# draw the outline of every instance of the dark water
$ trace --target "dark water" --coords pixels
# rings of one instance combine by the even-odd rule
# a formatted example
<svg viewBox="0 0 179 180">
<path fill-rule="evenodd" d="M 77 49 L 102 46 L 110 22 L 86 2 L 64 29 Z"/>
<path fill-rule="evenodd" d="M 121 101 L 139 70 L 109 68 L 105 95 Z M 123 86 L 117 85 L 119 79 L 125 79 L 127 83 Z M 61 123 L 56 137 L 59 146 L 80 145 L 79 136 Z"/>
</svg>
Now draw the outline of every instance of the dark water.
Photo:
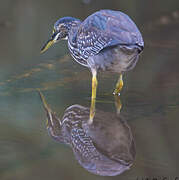
<svg viewBox="0 0 179 180">
<path fill-rule="evenodd" d="M 147 177 L 155 177 L 159 179 L 163 177 L 172 178 L 179 176 L 178 170 L 179 170 L 178 156 L 179 148 L 178 138 L 179 134 L 179 124 L 178 120 L 179 110 L 179 73 L 178 71 L 179 63 L 178 59 L 179 55 L 179 4 L 178 0 L 138 1 L 115 0 L 109 1 L 96 1 L 92 0 L 70 1 L 58 1 L 54 0 L 50 1 L 16 0 L 12 1 L 9 0 L 5 1 L 1 1 L 0 12 L 0 74 L 0 168 L 0 179 L 5 180 L 46 179 L 140 179 Z M 136 143 L 136 158 L 131 169 L 116 177 L 102 177 L 91 174 L 82 168 L 75 159 L 71 150 L 66 146 L 62 144 L 58 144 L 49 137 L 46 130 L 46 117 L 38 94 L 36 91 L 37 87 L 42 91 L 51 107 L 61 116 L 67 107 L 73 104 L 78 104 L 89 107 L 90 103 L 91 87 L 91 74 L 87 69 L 75 63 L 68 54 L 68 50 L 65 42 L 58 43 L 46 53 L 42 55 L 39 54 L 40 48 L 49 36 L 54 22 L 60 17 L 68 15 L 77 17 L 82 19 L 95 11 L 104 8 L 113 9 L 117 9 L 129 14 L 136 23 L 141 31 L 143 35 L 145 43 L 145 49 L 135 69 L 128 73 L 124 77 L 124 87 L 121 95 L 121 99 L 123 106 L 121 111 L 125 114 L 128 119 L 127 123 L 130 127 Z M 102 111 L 115 112 L 114 98 L 112 94 L 115 83 L 117 79 L 117 75 L 106 73 L 100 73 L 98 77 L 99 83 L 97 95 L 97 108 Z"/>
</svg>

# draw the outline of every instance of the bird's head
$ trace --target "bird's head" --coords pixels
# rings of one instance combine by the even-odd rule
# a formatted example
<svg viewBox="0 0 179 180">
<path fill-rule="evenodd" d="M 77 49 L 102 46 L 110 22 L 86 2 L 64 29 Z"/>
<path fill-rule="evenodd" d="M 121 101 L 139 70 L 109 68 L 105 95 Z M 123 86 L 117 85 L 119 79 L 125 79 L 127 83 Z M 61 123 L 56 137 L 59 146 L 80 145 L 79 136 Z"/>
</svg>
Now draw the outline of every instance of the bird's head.
<svg viewBox="0 0 179 180">
<path fill-rule="evenodd" d="M 68 34 L 72 26 L 74 26 L 80 23 L 80 20 L 72 17 L 63 17 L 56 21 L 54 25 L 53 30 L 51 37 L 45 44 L 42 48 L 41 51 L 41 53 L 45 52 L 50 46 L 57 42 L 61 40 L 67 40 L 68 38 Z"/>
</svg>

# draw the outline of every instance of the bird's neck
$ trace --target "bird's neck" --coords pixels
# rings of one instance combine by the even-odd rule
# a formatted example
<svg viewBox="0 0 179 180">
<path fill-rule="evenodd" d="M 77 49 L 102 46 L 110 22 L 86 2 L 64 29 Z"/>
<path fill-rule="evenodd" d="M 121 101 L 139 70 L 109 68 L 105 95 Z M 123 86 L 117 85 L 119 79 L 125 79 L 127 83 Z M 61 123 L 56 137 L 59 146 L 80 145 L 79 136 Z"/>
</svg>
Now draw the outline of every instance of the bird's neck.
<svg viewBox="0 0 179 180">
<path fill-rule="evenodd" d="M 73 20 L 70 24 L 70 29 L 73 28 L 77 27 L 81 24 L 81 20 L 77 19 Z"/>
<path fill-rule="evenodd" d="M 87 66 L 86 61 L 82 62 L 82 60 L 80 56 L 79 57 L 80 52 L 79 52 L 80 50 L 78 46 L 77 40 L 78 36 L 79 28 L 80 30 L 81 21 L 77 23 L 73 26 L 71 28 L 68 34 L 68 47 L 73 58 L 79 63 L 85 66 Z"/>
<path fill-rule="evenodd" d="M 71 23 L 68 33 L 68 39 L 72 44 L 76 42 L 76 37 L 78 30 L 79 27 L 81 23 L 81 21 L 77 19 L 78 20 L 76 20 L 72 22 Z"/>
</svg>

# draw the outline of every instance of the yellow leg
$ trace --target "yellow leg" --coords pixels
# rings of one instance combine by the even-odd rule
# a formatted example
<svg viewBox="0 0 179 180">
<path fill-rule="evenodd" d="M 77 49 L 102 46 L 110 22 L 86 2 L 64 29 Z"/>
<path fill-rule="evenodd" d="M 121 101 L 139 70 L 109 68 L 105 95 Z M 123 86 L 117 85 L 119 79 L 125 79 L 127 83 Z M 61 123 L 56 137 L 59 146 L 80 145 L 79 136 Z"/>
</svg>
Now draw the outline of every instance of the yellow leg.
<svg viewBox="0 0 179 180">
<path fill-rule="evenodd" d="M 116 95 L 115 96 L 115 103 L 117 115 L 119 115 L 122 107 L 122 102 L 121 104 L 120 96 Z"/>
<path fill-rule="evenodd" d="M 90 114 L 89 123 L 90 125 L 93 121 L 93 120 L 95 113 L 95 107 L 96 97 L 97 83 L 98 83 L 97 80 L 96 74 L 97 74 L 96 70 L 93 70 L 92 73 L 92 92 L 91 101 Z"/>
<path fill-rule="evenodd" d="M 120 95 L 121 89 L 122 91 L 123 83 L 122 74 L 120 74 L 120 76 L 117 82 L 116 87 L 116 88 L 113 93 L 115 95 Z"/>
</svg>

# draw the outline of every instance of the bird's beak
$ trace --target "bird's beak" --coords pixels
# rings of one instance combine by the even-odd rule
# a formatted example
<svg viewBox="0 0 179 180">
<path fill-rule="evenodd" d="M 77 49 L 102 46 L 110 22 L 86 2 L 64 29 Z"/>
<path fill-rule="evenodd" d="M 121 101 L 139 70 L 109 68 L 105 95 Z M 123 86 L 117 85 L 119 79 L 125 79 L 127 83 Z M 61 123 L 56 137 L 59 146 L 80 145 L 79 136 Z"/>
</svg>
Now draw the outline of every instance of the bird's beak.
<svg viewBox="0 0 179 180">
<path fill-rule="evenodd" d="M 57 34 L 55 31 L 49 40 L 48 40 L 42 48 L 41 51 L 41 53 L 43 53 L 51 46 L 56 42 L 55 37 L 56 39 Z"/>
<path fill-rule="evenodd" d="M 53 43 L 54 45 L 54 41 L 51 39 L 49 40 L 48 40 L 42 48 L 41 51 L 41 53 L 44 53 Z"/>
</svg>

